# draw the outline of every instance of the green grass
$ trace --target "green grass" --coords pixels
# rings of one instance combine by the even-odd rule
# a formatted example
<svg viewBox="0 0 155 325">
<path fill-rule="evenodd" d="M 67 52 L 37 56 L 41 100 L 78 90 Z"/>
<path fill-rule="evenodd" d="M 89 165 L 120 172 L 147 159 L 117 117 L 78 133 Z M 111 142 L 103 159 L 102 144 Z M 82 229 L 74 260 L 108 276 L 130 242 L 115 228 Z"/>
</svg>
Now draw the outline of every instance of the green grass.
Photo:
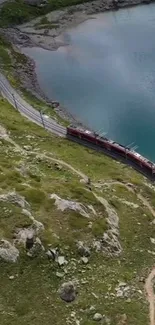
<svg viewBox="0 0 155 325">
<path fill-rule="evenodd" d="M 50 23 L 49 21 L 49 23 L 40 25 L 34 28 L 37 30 L 46 29 L 50 30 L 51 29 L 55 29 L 59 28 L 59 24 Z"/>
<path fill-rule="evenodd" d="M 2 8 L 0 12 L 0 27 L 10 27 L 16 25 L 21 24 L 39 16 L 44 15 L 49 12 L 55 10 L 68 6 L 69 6 L 86 2 L 88 1 L 83 0 L 49 0 L 49 1 L 46 6 L 42 7 L 43 8 L 29 5 L 25 3 L 21 0 L 14 0 L 16 1 L 4 3 Z M 46 23 L 44 16 L 43 19 L 43 23 L 45 22 Z"/>
<path fill-rule="evenodd" d="M 123 314 L 127 315 L 128 325 L 145 325 L 149 323 L 148 316 L 148 308 L 144 291 L 143 283 L 139 282 L 140 277 L 146 277 L 153 264 L 152 256 L 148 251 L 154 251 L 154 247 L 149 238 L 154 236 L 154 230 L 151 224 L 153 217 L 146 207 L 142 206 L 134 193 L 129 192 L 123 185 L 118 184 L 112 185 L 108 188 L 102 186 L 98 189 L 92 185 L 92 189 L 99 195 L 104 197 L 115 210 L 119 217 L 119 239 L 123 249 L 120 257 L 108 257 L 102 252 L 96 253 L 92 248 L 88 266 L 82 263 L 76 247 L 76 240 L 82 240 L 91 247 L 94 240 L 99 240 L 108 228 L 106 221 L 107 215 L 104 207 L 96 199 L 93 194 L 84 183 L 80 182 L 81 177 L 62 164 L 60 171 L 48 157 L 56 158 L 62 160 L 91 178 L 91 180 L 99 184 L 112 180 L 131 182 L 132 178 L 137 186 L 137 193 L 142 190 L 142 194 L 152 202 L 154 191 L 145 186 L 143 177 L 131 169 L 120 164 L 104 155 L 55 136 L 27 120 L 23 117 L 5 101 L 1 97 L 0 102 L 0 124 L 9 131 L 9 135 L 19 146 L 29 145 L 34 153 L 27 151 L 24 156 L 22 152 L 16 152 L 13 145 L 5 140 L 1 141 L 0 152 L 0 194 L 15 190 L 29 202 L 32 214 L 36 219 L 44 224 L 45 230 L 40 235 L 40 239 L 47 250 L 50 246 L 59 248 L 69 263 L 64 267 L 67 271 L 63 279 L 57 278 L 56 273 L 64 271 L 57 264 L 47 259 L 44 253 L 34 258 L 28 257 L 24 249 L 19 247 L 20 251 L 20 260 L 15 264 L 0 262 L 0 322 L 4 325 L 22 325 L 29 324 L 33 325 L 50 324 L 52 319 L 52 324 L 60 325 L 67 322 L 68 317 L 72 324 L 71 312 L 75 312 L 80 325 L 93 325 L 93 314 L 89 310 L 90 306 L 94 305 L 97 312 L 104 314 L 111 319 L 111 324 L 119 325 Z M 6 238 L 12 242 L 17 228 L 30 226 L 32 221 L 22 214 L 22 210 L 18 205 L 7 202 L 0 202 L 0 238 Z M 50 199 L 51 193 L 56 193 L 59 197 L 80 202 L 86 206 L 91 204 L 97 213 L 89 212 L 89 218 L 83 217 L 77 212 L 70 210 L 61 211 L 55 206 L 55 201 Z M 61 301 L 57 292 L 61 283 L 75 278 L 79 283 L 78 289 L 79 293 L 75 302 L 69 305 Z M 131 302 L 115 297 L 118 281 L 124 281 L 135 288 L 131 296 Z M 121 199 L 139 204 L 139 208 L 135 209 L 120 202 Z M 38 159 L 36 156 L 44 153 L 47 157 Z M 10 275 L 14 275 L 14 280 L 9 279 Z M 142 289 L 142 295 L 137 291 Z M 94 297 L 93 293 L 97 295 L 98 299 Z M 21 172 L 24 165 L 24 173 Z"/>
<path fill-rule="evenodd" d="M 52 29 L 56 28 L 55 29 L 59 27 L 59 24 L 57 23 L 50 22 L 47 17 L 48 16 L 45 16 L 41 18 L 40 21 L 39 21 L 34 25 L 35 29 Z"/>
</svg>

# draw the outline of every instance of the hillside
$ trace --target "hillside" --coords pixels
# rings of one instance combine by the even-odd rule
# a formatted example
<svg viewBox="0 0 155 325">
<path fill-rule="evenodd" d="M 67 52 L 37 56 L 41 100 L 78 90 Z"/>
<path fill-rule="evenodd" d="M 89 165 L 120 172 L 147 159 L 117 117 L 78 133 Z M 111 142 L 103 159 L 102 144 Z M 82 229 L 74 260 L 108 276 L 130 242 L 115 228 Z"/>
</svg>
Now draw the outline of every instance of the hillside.
<svg viewBox="0 0 155 325">
<path fill-rule="evenodd" d="M 0 207 L 1 211 L 0 224 L 0 254 L 1 258 L 0 267 L 0 321 L 2 325 L 11 324 L 71 324 L 90 325 L 95 324 L 94 318 L 99 319 L 103 316 L 99 323 L 108 324 L 124 324 L 135 325 L 149 324 L 149 308 L 145 294 L 144 285 L 145 279 L 153 265 L 154 249 L 154 187 L 143 177 L 131 169 L 98 153 L 54 136 L 23 118 L 5 101 L 1 97 L 0 104 L 0 140 Z M 73 285 L 68 292 L 60 292 L 61 285 L 71 280 Z M 87 183 L 88 176 L 91 180 L 91 190 Z M 68 303 L 63 299 L 75 300 Z M 77 295 L 74 289 L 75 285 L 77 289 Z"/>
<path fill-rule="evenodd" d="M 0 257 L 0 324 L 7 325 L 71 325 L 93 325 L 97 324 L 116 325 L 154 325 L 154 295 L 153 280 L 155 271 L 153 267 L 155 251 L 155 187 L 145 178 L 129 167 L 111 159 L 100 153 L 71 142 L 66 139 L 55 136 L 21 116 L 7 101 L 0 96 Z M 33 63 L 18 52 L 4 38 L 0 37 L 0 68 L 15 88 L 38 110 L 46 110 L 47 114 L 59 122 L 66 124 L 49 105 L 33 96 L 28 90 L 33 90 L 33 94 L 37 94 L 38 86 L 35 79 Z M 30 7 L 20 2 L 6 4 L 0 14 L 0 23 L 2 27 L 16 23 L 13 17 L 19 17 L 26 21 L 39 15 L 41 9 L 31 9 L 31 16 L 28 11 Z M 44 22 L 39 18 L 38 28 L 44 28 L 48 20 L 44 16 Z M 83 1 L 73 1 L 71 3 L 79 3 Z M 57 8 L 62 4 L 58 1 Z M 9 28 L 8 33 L 12 39 Z M 65 5 L 70 2 L 66 0 Z"/>
</svg>

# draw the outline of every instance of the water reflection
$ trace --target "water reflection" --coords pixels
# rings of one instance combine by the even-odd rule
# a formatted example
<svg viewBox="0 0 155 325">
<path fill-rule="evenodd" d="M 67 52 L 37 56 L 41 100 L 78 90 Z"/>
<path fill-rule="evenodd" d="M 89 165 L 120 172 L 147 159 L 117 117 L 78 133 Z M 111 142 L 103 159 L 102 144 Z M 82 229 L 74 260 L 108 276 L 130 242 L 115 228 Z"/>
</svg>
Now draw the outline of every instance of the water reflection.
<svg viewBox="0 0 155 325">
<path fill-rule="evenodd" d="M 103 129 L 108 132 L 108 136 L 123 144 L 134 142 L 138 145 L 141 153 L 146 155 L 151 159 L 155 159 L 154 143 L 155 137 L 155 47 L 154 37 L 155 33 L 155 4 L 151 4 L 147 6 L 141 6 L 97 15 L 92 19 L 83 23 L 75 28 L 65 32 L 62 37 L 68 45 L 60 48 L 54 52 L 35 49 L 25 49 L 25 52 L 34 58 L 36 62 L 36 69 L 40 84 L 48 96 L 57 99 L 75 115 L 96 130 Z"/>
</svg>

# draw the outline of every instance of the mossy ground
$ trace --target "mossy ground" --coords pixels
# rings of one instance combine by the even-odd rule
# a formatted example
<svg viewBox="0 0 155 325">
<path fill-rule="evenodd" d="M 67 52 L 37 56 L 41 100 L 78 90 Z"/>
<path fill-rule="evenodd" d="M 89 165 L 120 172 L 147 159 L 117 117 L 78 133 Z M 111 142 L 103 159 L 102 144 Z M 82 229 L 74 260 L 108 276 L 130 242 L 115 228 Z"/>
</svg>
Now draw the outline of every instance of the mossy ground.
<svg viewBox="0 0 155 325">
<path fill-rule="evenodd" d="M 104 314 L 111 319 L 111 325 L 120 324 L 122 315 L 127 314 L 127 325 L 143 325 L 148 323 L 148 306 L 146 300 L 143 283 L 139 282 L 140 277 L 146 277 L 153 264 L 153 255 L 147 252 L 155 250 L 150 241 L 150 237 L 154 237 L 154 230 L 151 224 L 153 217 L 146 207 L 142 205 L 135 193 L 129 191 L 122 185 L 116 184 L 106 187 L 101 184 L 110 181 L 118 181 L 133 182 L 137 187 L 137 192 L 141 190 L 144 196 L 148 198 L 153 205 L 154 191 L 146 185 L 147 181 L 140 175 L 133 170 L 107 157 L 102 154 L 63 139 L 54 136 L 43 129 L 28 121 L 23 117 L 5 101 L 1 97 L 0 102 L 0 123 L 9 133 L 10 138 L 23 149 L 25 145 L 30 146 L 29 150 L 18 152 L 14 145 L 5 140 L 1 140 L 0 147 L 0 194 L 15 190 L 26 198 L 30 205 L 33 216 L 45 225 L 45 230 L 40 237 L 47 250 L 49 243 L 52 247 L 59 246 L 69 263 L 63 279 L 59 279 L 56 275 L 56 271 L 63 272 L 55 263 L 49 261 L 44 254 L 32 259 L 27 256 L 25 251 L 21 250 L 19 261 L 15 265 L 0 261 L 0 323 L 4 325 L 45 324 L 76 324 L 71 315 L 72 311 L 76 313 L 76 320 L 80 320 L 80 325 L 94 325 L 93 314 L 88 310 L 91 305 L 95 306 L 97 312 Z M 76 240 L 83 240 L 91 243 L 94 238 L 99 239 L 107 228 L 106 219 L 107 215 L 104 206 L 99 202 L 88 189 L 85 183 L 80 181 L 82 177 L 62 163 L 59 171 L 50 157 L 54 158 L 69 164 L 78 171 L 91 178 L 93 191 L 107 199 L 110 204 L 117 212 L 119 217 L 120 239 L 123 251 L 119 258 L 105 256 L 102 252 L 96 253 L 92 251 L 88 266 L 82 264 L 76 249 Z M 16 228 L 27 227 L 31 224 L 29 218 L 23 215 L 20 208 L 10 203 L 0 202 L 0 238 L 5 238 L 12 241 Z M 86 205 L 91 204 L 96 212 L 96 216 L 90 213 L 90 219 L 83 217 L 78 213 L 68 210 L 62 212 L 57 209 L 54 203 L 49 197 L 54 192 L 62 198 L 78 201 Z M 57 291 L 62 282 L 75 279 L 79 281 L 78 289 L 79 293 L 77 299 L 69 305 L 61 301 Z M 116 297 L 115 289 L 119 281 L 124 281 L 135 288 L 130 301 Z M 140 205 L 136 209 L 121 202 L 117 197 Z M 95 187 L 92 183 L 99 184 L 100 188 Z M 10 275 L 14 275 L 14 280 L 9 279 Z M 93 227 L 89 226 L 91 221 Z M 43 158 L 38 159 L 39 155 Z"/>
</svg>

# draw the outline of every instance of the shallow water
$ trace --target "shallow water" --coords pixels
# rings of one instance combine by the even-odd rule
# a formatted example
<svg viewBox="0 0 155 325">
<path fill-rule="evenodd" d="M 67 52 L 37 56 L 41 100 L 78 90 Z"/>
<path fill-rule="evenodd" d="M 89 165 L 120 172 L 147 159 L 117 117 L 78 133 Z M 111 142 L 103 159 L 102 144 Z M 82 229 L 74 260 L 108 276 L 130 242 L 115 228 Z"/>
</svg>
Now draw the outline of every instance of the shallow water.
<svg viewBox="0 0 155 325">
<path fill-rule="evenodd" d="M 101 133 L 107 131 L 107 136 L 125 145 L 134 142 L 138 147 L 138 151 L 150 159 L 155 160 L 155 4 L 139 6 L 114 12 L 108 12 L 93 16 L 97 19 L 91 19 L 66 32 L 64 36 L 69 42 L 69 46 L 59 48 L 57 51 L 49 51 L 38 48 L 27 48 L 22 50 L 36 61 L 36 70 L 39 82 L 45 93 L 52 99 L 57 100 L 73 114 L 86 124 L 96 130 L 102 129 Z"/>
</svg>

